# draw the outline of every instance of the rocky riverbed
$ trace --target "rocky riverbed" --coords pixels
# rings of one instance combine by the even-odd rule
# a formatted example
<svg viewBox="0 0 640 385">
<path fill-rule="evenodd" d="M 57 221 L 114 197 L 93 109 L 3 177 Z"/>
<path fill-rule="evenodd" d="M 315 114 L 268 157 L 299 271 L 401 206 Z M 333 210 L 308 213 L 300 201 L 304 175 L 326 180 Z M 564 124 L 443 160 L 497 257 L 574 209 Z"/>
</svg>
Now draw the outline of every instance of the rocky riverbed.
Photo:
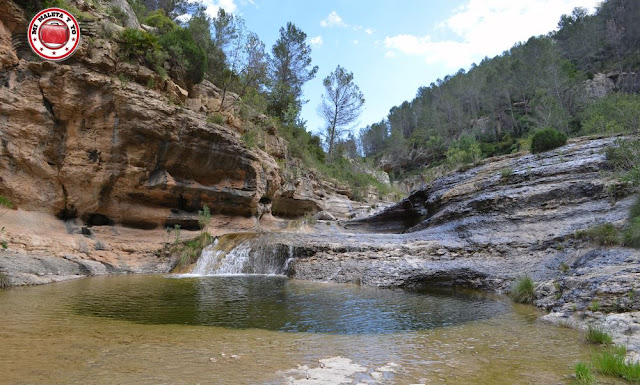
<svg viewBox="0 0 640 385">
<path fill-rule="evenodd" d="M 283 232 L 281 222 L 269 218 L 269 230 L 258 237 L 263 243 L 282 244 L 291 248 L 294 259 L 289 265 L 288 275 L 299 279 L 351 283 L 384 287 L 462 286 L 506 293 L 517 276 L 530 275 L 536 284 L 534 304 L 551 312 L 544 319 L 555 323 L 583 328 L 590 324 L 605 328 L 613 334 L 615 342 L 627 345 L 633 356 L 640 348 L 640 251 L 628 248 L 596 246 L 575 236 L 576 232 L 607 222 L 621 226 L 628 216 L 629 209 L 637 198 L 637 190 L 617 179 L 606 162 L 605 149 L 616 144 L 617 138 L 585 138 L 572 141 L 567 146 L 539 155 L 514 155 L 488 160 L 474 168 L 453 173 L 437 179 L 397 204 L 371 217 L 344 222 L 318 220 L 314 226 L 303 226 Z M 3 252 L 0 269 L 11 284 L 43 283 L 85 275 L 168 271 L 176 260 L 155 251 L 150 245 L 129 251 L 129 258 L 122 255 L 126 247 L 111 248 L 111 259 L 101 256 L 102 251 L 94 250 L 86 255 L 43 255 L 46 246 L 38 253 Z M 109 248 L 118 237 L 108 238 L 107 234 L 113 226 L 93 227 L 96 236 Z M 255 231 L 256 225 L 252 222 L 235 228 L 239 231 Z M 142 235 L 143 229 L 140 234 L 128 234 L 131 240 Z M 159 232 L 155 240 L 161 245 Z"/>
</svg>

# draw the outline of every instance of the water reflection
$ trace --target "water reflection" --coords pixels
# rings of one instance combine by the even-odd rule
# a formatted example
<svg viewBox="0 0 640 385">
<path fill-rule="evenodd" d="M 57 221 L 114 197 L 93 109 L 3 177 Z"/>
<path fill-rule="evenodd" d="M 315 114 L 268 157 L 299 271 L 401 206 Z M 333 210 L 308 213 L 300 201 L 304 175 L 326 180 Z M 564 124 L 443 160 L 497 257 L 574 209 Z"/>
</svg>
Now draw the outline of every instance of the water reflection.
<svg viewBox="0 0 640 385">
<path fill-rule="evenodd" d="M 511 305 L 507 302 L 463 292 L 413 292 L 346 285 L 322 284 L 296 281 L 281 277 L 249 276 L 232 276 L 228 277 L 207 277 L 176 279 L 149 279 L 136 285 L 126 284 L 105 286 L 97 290 L 88 290 L 79 295 L 73 305 L 75 312 L 86 315 L 111 318 L 146 324 L 169 324 L 208 325 L 240 329 L 263 329 L 276 331 L 345 334 L 375 334 L 428 329 L 459 324 L 470 321 L 489 318 L 507 312 Z"/>
</svg>

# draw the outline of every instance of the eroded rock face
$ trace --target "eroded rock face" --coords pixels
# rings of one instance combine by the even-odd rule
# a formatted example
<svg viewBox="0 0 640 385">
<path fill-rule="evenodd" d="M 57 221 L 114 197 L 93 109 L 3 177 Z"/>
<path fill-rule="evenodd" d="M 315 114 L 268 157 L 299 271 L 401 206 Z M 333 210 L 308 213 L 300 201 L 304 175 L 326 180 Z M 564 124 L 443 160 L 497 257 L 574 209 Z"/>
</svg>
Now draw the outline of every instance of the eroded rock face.
<svg viewBox="0 0 640 385">
<path fill-rule="evenodd" d="M 640 280 L 639 272 L 633 267 L 640 255 L 638 251 L 625 249 L 602 252 L 574 236 L 576 232 L 607 222 L 621 225 L 627 219 L 630 207 L 637 200 L 637 190 L 617 179 L 607 168 L 605 149 L 615 144 L 615 138 L 591 140 L 577 140 L 564 147 L 538 155 L 510 156 L 489 160 L 483 165 L 439 178 L 402 201 L 368 218 L 346 222 L 344 226 L 360 232 L 358 236 L 346 238 L 346 242 L 357 250 L 342 255 L 330 247 L 320 248 L 309 257 L 296 261 L 296 272 L 314 279 L 326 278 L 365 282 L 385 286 L 399 286 L 440 282 L 501 290 L 508 289 L 511 281 L 519 275 L 529 274 L 539 283 L 551 281 L 562 275 L 559 287 L 569 286 L 578 288 L 577 292 L 586 297 L 578 301 L 573 297 L 564 299 L 552 290 L 544 294 L 541 286 L 540 296 L 555 299 L 539 306 L 561 309 L 567 302 L 583 310 L 593 298 L 599 297 L 602 305 L 635 308 L 625 302 L 614 302 L 631 289 L 628 282 Z M 574 277 L 561 272 L 562 266 L 578 270 Z M 596 273 L 599 279 L 589 278 Z M 309 243 L 316 246 L 318 239 Z M 626 274 L 617 273 L 621 268 Z"/>
<path fill-rule="evenodd" d="M 542 243 L 572 234 L 576 231 L 601 223 L 624 221 L 634 200 L 634 189 L 607 172 L 605 149 L 615 143 L 615 138 L 593 140 L 576 140 L 564 147 L 537 155 L 516 155 L 487 160 L 481 165 L 462 172 L 448 174 L 417 190 L 404 200 L 373 217 L 347 223 L 347 227 L 376 232 L 423 232 L 433 237 L 459 239 L 475 243 L 487 243 L 516 242 L 525 244 Z M 414 218 L 413 223 L 406 218 Z"/>
<path fill-rule="evenodd" d="M 71 217 L 75 213 L 82 218 L 97 212 L 119 223 L 147 223 L 162 225 L 173 210 L 195 211 L 206 203 L 215 212 L 249 215 L 259 215 L 259 201 L 265 197 L 271 199 L 280 185 L 277 163 L 265 153 L 247 150 L 230 131 L 223 127 L 206 123 L 196 114 L 168 103 L 158 94 L 134 83 L 123 85 L 104 74 L 88 71 L 85 67 L 43 63 L 25 63 L 6 75 L 8 86 L 0 91 L 0 112 L 3 116 L 3 141 L 0 173 L 3 183 L 0 193 L 10 197 L 19 207 Z"/>
<path fill-rule="evenodd" d="M 154 78 L 139 66 L 117 64 L 113 46 L 101 40 L 97 43 L 85 41 L 72 59 L 61 63 L 54 63 L 23 59 L 16 63 L 17 53 L 3 43 L 24 26 L 23 12 L 10 1 L 2 0 L 9 10 L 0 16 L 0 45 L 7 49 L 0 64 L 0 133 L 2 141 L 0 151 L 0 192 L 22 209 L 57 214 L 60 218 L 79 217 L 86 220 L 95 215 L 105 216 L 108 221 L 146 228 L 187 222 L 175 218 L 185 213 L 193 213 L 206 203 L 214 213 L 256 217 L 270 210 L 270 203 L 280 187 L 281 181 L 277 163 L 264 151 L 246 149 L 234 128 L 205 122 L 207 117 L 171 102 L 171 95 L 164 91 L 172 81 L 151 90 L 133 81 L 123 81 L 114 75 L 113 71 L 129 74 L 128 79 Z"/>
<path fill-rule="evenodd" d="M 583 327 L 590 323 L 613 333 L 616 343 L 625 344 L 632 352 L 630 357 L 637 360 L 640 349 L 640 325 L 637 315 L 640 311 L 640 251 L 621 247 L 600 247 L 575 237 L 576 232 L 607 222 L 621 227 L 627 219 L 630 208 L 638 198 L 638 189 L 620 181 L 608 168 L 605 153 L 606 148 L 615 144 L 615 138 L 592 140 L 580 139 L 558 149 L 538 155 L 516 155 L 492 159 L 477 167 L 443 176 L 396 204 L 371 217 L 344 223 L 346 227 L 355 230 L 353 234 L 298 235 L 295 241 L 299 248 L 291 267 L 291 275 L 303 279 L 355 283 L 386 287 L 409 286 L 462 286 L 508 292 L 516 277 L 529 275 L 535 283 L 535 304 L 552 312 L 547 319 L 557 323 L 568 322 Z"/>
</svg>

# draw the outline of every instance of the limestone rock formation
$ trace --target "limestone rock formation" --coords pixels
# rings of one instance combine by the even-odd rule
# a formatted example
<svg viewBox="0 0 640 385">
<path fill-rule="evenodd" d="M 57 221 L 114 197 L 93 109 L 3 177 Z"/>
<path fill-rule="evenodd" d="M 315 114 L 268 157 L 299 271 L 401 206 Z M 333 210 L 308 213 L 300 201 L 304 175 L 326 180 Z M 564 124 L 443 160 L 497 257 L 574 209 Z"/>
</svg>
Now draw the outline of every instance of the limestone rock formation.
<svg viewBox="0 0 640 385">
<path fill-rule="evenodd" d="M 9 9 L 0 16 L 0 44 L 5 48 L 0 75 L 0 131 L 2 138 L 0 157 L 0 194 L 7 196 L 21 209 L 53 213 L 62 218 L 79 217 L 88 222 L 103 223 L 113 222 L 146 228 L 176 224 L 194 227 L 193 215 L 188 221 L 179 213 L 194 212 L 207 203 L 214 213 L 255 216 L 270 211 L 270 203 L 281 185 L 278 164 L 265 151 L 246 149 L 234 127 L 206 122 L 206 116 L 174 104 L 170 99 L 186 100 L 187 94 L 170 80 L 163 80 L 145 67 L 117 62 L 114 45 L 104 40 L 85 39 L 73 58 L 60 64 L 26 59 L 17 61 L 18 53 L 7 45 L 12 35 L 27 28 L 22 10 L 10 1 L 3 0 L 3 9 Z M 152 89 L 142 86 L 150 79 L 156 80 L 157 87 Z"/>
</svg>

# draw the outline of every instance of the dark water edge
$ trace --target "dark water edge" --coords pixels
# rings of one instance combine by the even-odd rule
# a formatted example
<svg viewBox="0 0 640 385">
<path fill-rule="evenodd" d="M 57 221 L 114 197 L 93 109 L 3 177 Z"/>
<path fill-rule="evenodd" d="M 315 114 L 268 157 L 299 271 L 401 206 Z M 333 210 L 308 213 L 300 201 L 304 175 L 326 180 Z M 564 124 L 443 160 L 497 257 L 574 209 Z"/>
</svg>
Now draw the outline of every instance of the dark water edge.
<svg viewBox="0 0 640 385">
<path fill-rule="evenodd" d="M 331 333 L 338 334 L 377 334 L 438 328 L 494 317 L 509 311 L 511 306 L 507 301 L 476 293 L 450 290 L 427 291 L 423 290 L 381 289 L 351 285 L 326 284 L 301 281 L 275 276 L 211 276 L 182 278 L 150 277 L 140 280 L 106 280 L 92 284 L 88 290 L 80 290 L 70 303 L 75 313 L 87 316 L 103 317 L 145 324 L 171 324 L 216 326 L 237 329 L 261 329 L 285 332 Z"/>
</svg>

